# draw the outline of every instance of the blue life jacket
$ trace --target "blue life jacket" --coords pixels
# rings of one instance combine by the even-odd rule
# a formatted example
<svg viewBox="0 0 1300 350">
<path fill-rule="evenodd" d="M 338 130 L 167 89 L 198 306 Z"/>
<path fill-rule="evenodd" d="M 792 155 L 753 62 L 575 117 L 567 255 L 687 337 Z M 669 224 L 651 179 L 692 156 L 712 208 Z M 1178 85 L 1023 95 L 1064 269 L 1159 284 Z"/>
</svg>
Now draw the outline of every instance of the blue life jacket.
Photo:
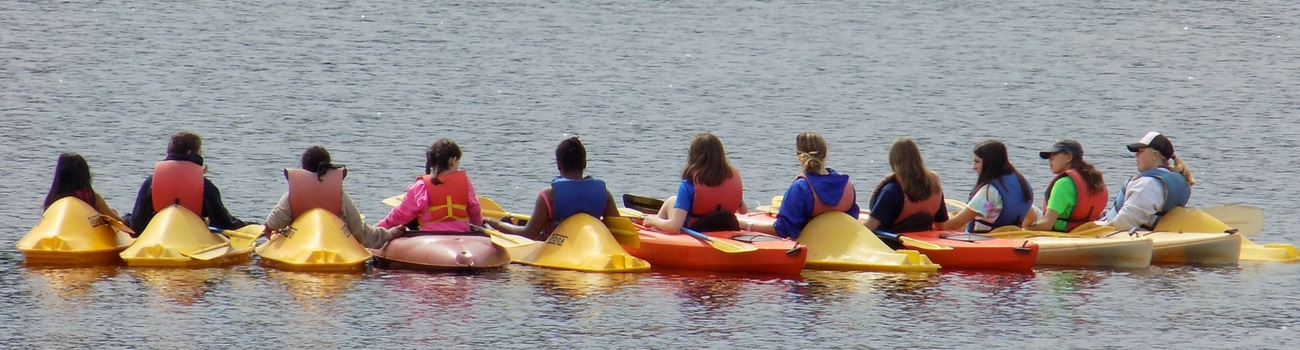
<svg viewBox="0 0 1300 350">
<path fill-rule="evenodd" d="M 1137 176 L 1130 179 L 1129 182 L 1143 176 L 1153 178 L 1157 180 L 1161 183 L 1164 190 L 1164 202 L 1162 206 L 1156 214 L 1156 223 L 1166 213 L 1178 206 L 1184 206 L 1189 202 L 1191 189 L 1186 179 L 1182 174 L 1170 171 L 1163 166 L 1158 168 L 1152 169 L 1142 172 Z M 1117 195 L 1113 203 L 1113 208 L 1117 211 L 1122 208 L 1125 200 L 1125 191 L 1121 191 Z M 1126 182 L 1125 187 L 1129 184 Z"/>
<path fill-rule="evenodd" d="M 556 178 L 550 183 L 553 190 L 552 226 L 557 226 L 567 218 L 579 213 L 585 213 L 598 218 L 603 217 L 608 201 L 608 194 L 605 183 L 601 180 L 589 176 L 579 180 L 574 180 L 561 177 Z"/>
<path fill-rule="evenodd" d="M 1016 172 L 1005 174 L 990 183 L 996 189 L 1001 197 L 1003 205 L 998 218 L 992 222 L 982 220 L 974 220 L 968 224 L 967 232 L 975 232 L 975 221 L 993 228 L 1010 225 L 1019 226 L 1025 219 L 1032 205 L 1032 197 L 1026 201 L 1024 194 L 1033 192 L 1031 187 L 1020 186 L 1021 184 Z"/>
</svg>

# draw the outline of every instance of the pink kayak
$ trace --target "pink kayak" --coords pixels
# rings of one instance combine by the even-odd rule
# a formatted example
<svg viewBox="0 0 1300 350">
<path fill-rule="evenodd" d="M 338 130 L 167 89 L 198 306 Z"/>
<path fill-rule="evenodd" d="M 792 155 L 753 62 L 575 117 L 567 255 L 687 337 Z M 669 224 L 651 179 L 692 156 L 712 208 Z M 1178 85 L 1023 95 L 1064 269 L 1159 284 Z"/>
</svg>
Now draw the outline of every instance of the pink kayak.
<svg viewBox="0 0 1300 350">
<path fill-rule="evenodd" d="M 385 247 L 378 249 L 371 249 L 378 267 L 430 271 L 471 271 L 502 268 L 512 262 L 506 249 L 493 243 L 488 236 L 478 233 L 442 233 L 418 231 L 408 231 L 407 235 L 390 241 Z"/>
</svg>

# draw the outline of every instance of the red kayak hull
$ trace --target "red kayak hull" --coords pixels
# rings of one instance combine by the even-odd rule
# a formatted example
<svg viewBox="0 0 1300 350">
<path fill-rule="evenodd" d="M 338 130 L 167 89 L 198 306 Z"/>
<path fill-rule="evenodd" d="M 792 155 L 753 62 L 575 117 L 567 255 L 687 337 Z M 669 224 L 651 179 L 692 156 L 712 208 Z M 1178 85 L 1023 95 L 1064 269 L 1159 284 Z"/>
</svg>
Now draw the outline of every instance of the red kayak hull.
<svg viewBox="0 0 1300 350">
<path fill-rule="evenodd" d="M 1038 254 L 1038 244 L 1028 241 L 996 238 L 953 231 L 924 231 L 898 234 L 901 236 L 946 247 L 952 249 L 926 249 L 922 246 L 903 242 L 904 246 L 920 251 L 944 269 L 979 269 L 1021 271 L 1031 271 Z"/>
<path fill-rule="evenodd" d="M 751 245 L 757 249 L 753 251 L 734 253 L 722 252 L 701 240 L 685 234 L 671 233 L 648 229 L 638 225 L 640 242 L 640 247 L 623 246 L 627 251 L 634 256 L 650 262 L 652 268 L 661 268 L 687 270 L 788 275 L 798 275 L 803 268 L 807 255 L 807 248 L 797 242 L 762 233 L 749 231 L 732 231 L 702 232 L 714 239 L 726 240 L 739 245 Z"/>
<path fill-rule="evenodd" d="M 493 243 L 489 237 L 473 235 L 425 235 L 412 237 L 400 237 L 391 241 L 382 249 L 371 249 L 378 267 L 428 271 L 468 271 L 504 268 L 511 260 L 506 249 Z"/>
</svg>

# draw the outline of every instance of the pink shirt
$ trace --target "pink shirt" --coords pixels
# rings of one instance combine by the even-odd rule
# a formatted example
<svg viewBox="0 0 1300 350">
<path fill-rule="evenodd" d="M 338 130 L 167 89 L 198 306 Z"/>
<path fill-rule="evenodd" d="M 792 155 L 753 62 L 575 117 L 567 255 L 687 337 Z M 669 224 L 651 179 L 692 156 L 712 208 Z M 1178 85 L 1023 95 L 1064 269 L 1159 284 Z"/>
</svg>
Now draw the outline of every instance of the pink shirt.
<svg viewBox="0 0 1300 350">
<path fill-rule="evenodd" d="M 428 211 L 429 206 L 428 193 L 424 180 L 417 180 L 407 187 L 403 200 L 399 205 L 392 209 L 388 215 L 375 225 L 380 227 L 387 228 L 403 225 L 418 217 L 422 221 L 428 221 L 433 220 L 433 216 Z M 460 220 L 425 223 L 419 227 L 421 231 L 442 231 L 465 232 L 469 231 L 469 223 L 482 226 L 482 219 L 481 208 L 472 184 L 469 184 L 469 202 L 466 209 L 469 219 L 468 223 Z"/>
</svg>

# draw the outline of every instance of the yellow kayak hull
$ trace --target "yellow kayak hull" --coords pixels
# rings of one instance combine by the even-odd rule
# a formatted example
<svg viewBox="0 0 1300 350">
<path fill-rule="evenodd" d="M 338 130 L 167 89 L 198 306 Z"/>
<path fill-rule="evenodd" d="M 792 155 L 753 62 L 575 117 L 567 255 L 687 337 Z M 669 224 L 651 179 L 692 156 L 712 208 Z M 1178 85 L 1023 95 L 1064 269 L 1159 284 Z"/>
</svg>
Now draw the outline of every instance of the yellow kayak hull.
<svg viewBox="0 0 1300 350">
<path fill-rule="evenodd" d="M 1174 213 L 1176 220 L 1171 221 L 1168 215 L 1161 221 L 1157 228 L 1170 231 L 1224 232 L 1233 228 L 1210 215 L 1195 209 L 1177 208 Z M 1243 236 L 1241 240 L 1241 249 L 1239 257 L 1239 261 L 1264 261 L 1293 262 L 1300 261 L 1300 253 L 1295 245 L 1282 243 L 1274 243 L 1258 244 Z"/>
<path fill-rule="evenodd" d="M 1230 228 L 1215 218 L 1195 208 L 1177 207 L 1166 213 L 1155 228 L 1154 232 L 1140 232 L 1140 236 L 1152 238 L 1154 244 L 1152 263 L 1184 263 L 1217 265 L 1236 264 L 1241 256 L 1243 241 L 1241 235 L 1226 233 Z"/>
<path fill-rule="evenodd" d="M 172 205 L 158 212 L 150 222 L 147 227 L 126 250 L 122 251 L 119 255 L 130 266 L 165 267 L 181 267 L 190 268 L 223 266 L 246 263 L 251 259 L 252 244 L 245 246 L 228 246 L 225 254 L 217 258 L 206 260 L 195 259 L 184 255 L 183 252 L 197 251 L 226 243 L 227 237 L 210 232 L 206 224 L 199 216 L 180 206 Z M 255 230 L 254 225 L 241 230 Z"/>
<path fill-rule="evenodd" d="M 988 235 L 1002 238 L 1023 239 L 1039 244 L 1039 251 L 1034 265 L 1101 267 L 1132 269 L 1146 268 L 1151 264 L 1154 244 L 1152 238 L 1131 236 L 1125 233 L 1117 233 L 1108 226 L 1103 229 L 1086 232 L 1077 232 L 1066 234 L 1057 232 L 1016 230 L 990 233 Z"/>
<path fill-rule="evenodd" d="M 635 272 L 648 271 L 651 263 L 633 256 L 623 249 L 603 222 L 587 214 L 577 214 L 563 221 L 545 241 L 532 241 L 512 246 L 506 246 L 513 263 L 550 268 L 591 272 Z M 514 241 L 529 241 L 524 237 L 509 235 Z"/>
<path fill-rule="evenodd" d="M 894 250 L 881 241 L 878 237 L 855 219 L 842 212 L 829 212 L 817 216 L 807 224 L 796 241 L 808 247 L 808 253 L 804 268 L 810 270 L 855 271 L 935 272 L 941 266 L 934 263 L 926 256 L 914 250 Z M 746 214 L 756 216 L 766 216 L 766 213 Z"/>
<path fill-rule="evenodd" d="M 289 226 L 288 234 L 277 234 L 255 249 L 263 264 L 279 269 L 299 271 L 334 271 L 343 272 L 364 270 L 366 262 L 371 258 L 372 254 L 344 229 L 345 224 L 341 218 L 327 211 L 320 209 L 312 209 L 301 215 Z"/>
<path fill-rule="evenodd" d="M 97 210 L 87 203 L 74 197 L 66 197 L 58 200 L 45 210 L 41 220 L 25 235 L 14 244 L 24 256 L 25 263 L 33 265 L 101 265 L 122 263 L 119 253 L 126 249 L 134 241 L 127 233 L 112 228 L 107 217 L 101 217 Z"/>
</svg>

